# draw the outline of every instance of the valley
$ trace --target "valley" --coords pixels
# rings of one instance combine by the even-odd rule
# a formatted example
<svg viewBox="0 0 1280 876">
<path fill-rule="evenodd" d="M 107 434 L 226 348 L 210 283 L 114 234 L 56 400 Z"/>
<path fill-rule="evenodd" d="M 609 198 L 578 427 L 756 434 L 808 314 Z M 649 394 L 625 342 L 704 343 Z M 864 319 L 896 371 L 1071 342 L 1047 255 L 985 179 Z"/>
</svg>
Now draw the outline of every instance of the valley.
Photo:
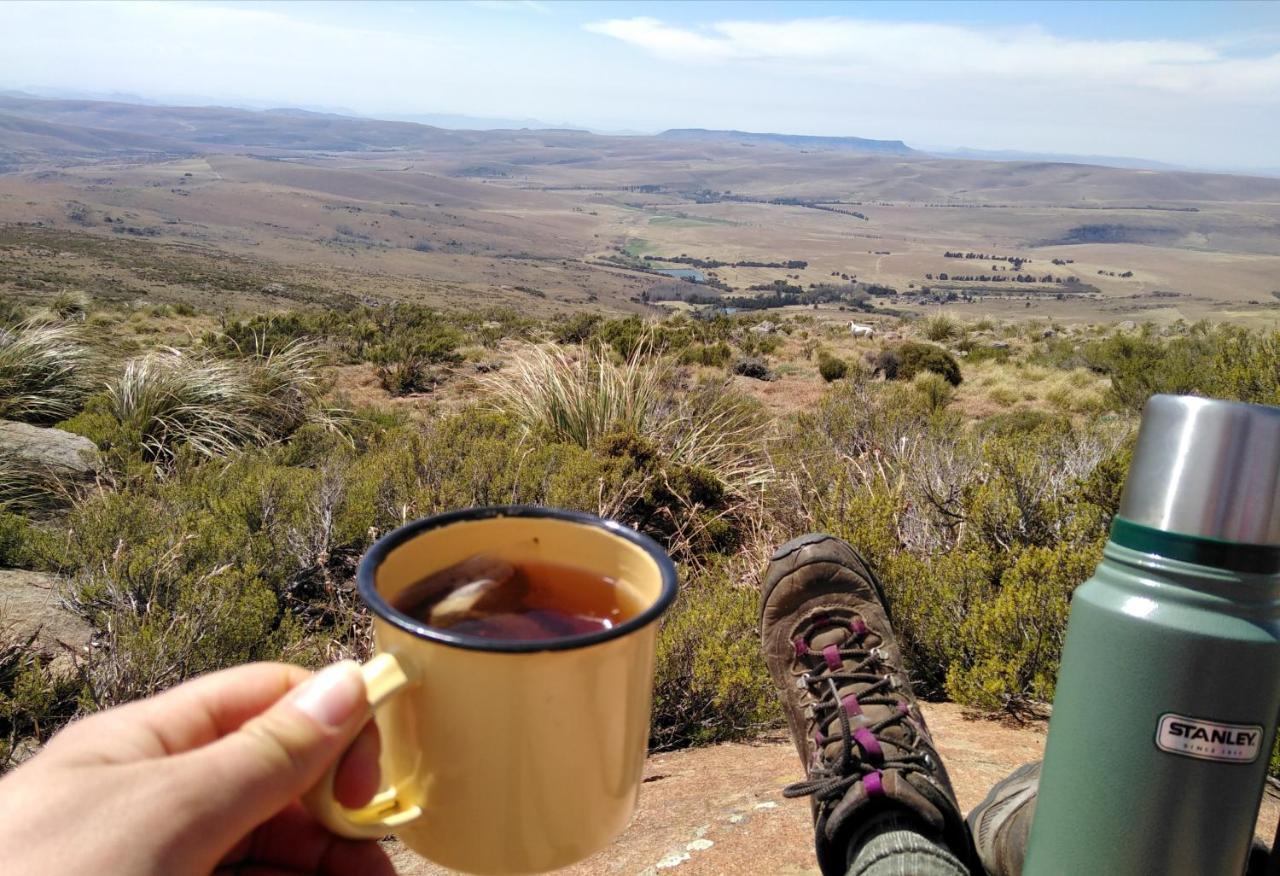
<svg viewBox="0 0 1280 876">
<path fill-rule="evenodd" d="M 714 305 L 718 299 L 768 299 L 769 308 L 920 314 L 943 307 L 961 318 L 1041 318 L 1085 322 L 1260 321 L 1280 316 L 1280 179 L 1037 162 L 970 161 L 772 141 L 720 132 L 624 137 L 556 130 L 452 131 L 420 125 L 314 114 L 0 98 L 0 213 L 5 271 L 0 290 L 19 295 L 107 282 L 131 247 L 148 246 L 160 261 L 191 259 L 243 265 L 253 280 L 184 282 L 135 272 L 117 293 L 233 310 L 281 285 L 297 299 L 407 300 L 448 308 L 507 306 L 542 315 L 583 310 L 643 312 Z M 698 283 L 654 272 L 690 269 L 704 275 Z"/>
</svg>

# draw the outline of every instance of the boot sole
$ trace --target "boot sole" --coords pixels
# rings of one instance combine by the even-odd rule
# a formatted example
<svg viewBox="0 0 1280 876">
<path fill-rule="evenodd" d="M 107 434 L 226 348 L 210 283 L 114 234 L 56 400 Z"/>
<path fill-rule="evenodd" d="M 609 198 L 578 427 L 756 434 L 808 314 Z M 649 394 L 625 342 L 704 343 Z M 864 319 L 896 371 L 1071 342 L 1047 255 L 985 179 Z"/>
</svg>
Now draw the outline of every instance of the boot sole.
<svg viewBox="0 0 1280 876">
<path fill-rule="evenodd" d="M 802 548 L 827 542 L 842 546 L 852 554 L 856 564 L 850 564 L 845 557 L 838 554 L 827 556 L 818 555 L 771 581 L 768 567 L 764 577 L 765 583 L 761 590 L 760 609 L 760 620 L 762 624 L 765 609 L 771 594 L 776 586 L 789 575 L 811 563 L 824 562 L 843 566 L 858 574 L 870 583 L 889 622 L 893 623 L 892 613 L 882 584 L 859 552 L 843 540 L 825 533 L 810 533 L 795 538 L 783 544 L 771 555 L 769 568 Z"/>
<path fill-rule="evenodd" d="M 984 799 L 971 811 L 966 819 L 974 844 L 975 851 L 990 844 L 992 840 L 990 833 L 995 827 L 987 826 L 1006 811 L 1016 811 L 1037 794 L 1040 775 L 1041 762 L 1035 761 L 1019 766 L 1015 771 L 992 787 Z"/>
</svg>

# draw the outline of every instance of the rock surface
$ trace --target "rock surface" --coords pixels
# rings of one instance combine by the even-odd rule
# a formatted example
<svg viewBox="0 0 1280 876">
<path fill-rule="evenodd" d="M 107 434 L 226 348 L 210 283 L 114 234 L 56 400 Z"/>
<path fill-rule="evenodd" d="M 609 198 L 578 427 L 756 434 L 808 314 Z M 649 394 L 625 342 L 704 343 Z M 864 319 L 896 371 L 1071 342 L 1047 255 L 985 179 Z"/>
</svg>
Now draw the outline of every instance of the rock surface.
<svg viewBox="0 0 1280 876">
<path fill-rule="evenodd" d="M 69 650 L 83 654 L 87 649 L 93 637 L 93 630 L 85 621 L 62 606 L 59 594 L 60 579 L 56 576 L 32 571 L 0 569 L 0 629 L 23 640 L 34 633 L 41 650 L 53 655 L 55 662 L 71 660 Z"/>
<path fill-rule="evenodd" d="M 648 759 L 637 812 L 627 831 L 608 848 L 562 874 L 641 874 L 645 876 L 709 876 L 713 874 L 772 874 L 818 876 L 808 800 L 782 798 L 781 789 L 801 776 L 801 764 L 790 742 L 776 739 L 755 744 L 728 744 L 655 755 Z M 1045 724 L 1015 726 L 967 716 L 959 705 L 925 703 L 922 709 L 955 785 L 962 809 L 966 812 L 983 799 L 990 787 L 1020 764 L 1042 757 L 1045 735 Z M 427 862 L 395 841 L 386 844 L 400 876 L 437 876 L 451 872 Z M 1264 801 L 1259 833 L 1269 844 L 1280 808 L 1272 796 Z"/>
<path fill-rule="evenodd" d="M 100 455 L 93 442 L 82 436 L 54 428 L 40 427 L 14 421 L 0 420 L 0 450 L 10 452 L 59 477 L 80 480 L 91 480 L 100 467 Z"/>
</svg>

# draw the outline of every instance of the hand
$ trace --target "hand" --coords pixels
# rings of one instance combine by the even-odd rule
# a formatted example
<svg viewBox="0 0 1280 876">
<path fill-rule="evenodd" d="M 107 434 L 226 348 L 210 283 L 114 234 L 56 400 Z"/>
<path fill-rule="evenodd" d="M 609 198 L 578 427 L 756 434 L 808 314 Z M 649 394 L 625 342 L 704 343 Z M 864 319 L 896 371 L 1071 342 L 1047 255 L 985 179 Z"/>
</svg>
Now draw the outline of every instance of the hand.
<svg viewBox="0 0 1280 876">
<path fill-rule="evenodd" d="M 378 787 L 377 741 L 357 664 L 344 661 L 314 676 L 300 668 L 282 664 L 253 664 L 201 677 L 160 695 L 88 717 L 65 728 L 38 755 L 0 781 L 0 869 L 7 874 L 128 874 L 134 876 L 219 873 L 395 875 L 387 858 L 375 842 L 339 839 L 303 812 L 296 799 L 319 780 L 328 766 L 350 746 L 334 783 L 337 798 L 349 807 L 366 803 Z"/>
</svg>

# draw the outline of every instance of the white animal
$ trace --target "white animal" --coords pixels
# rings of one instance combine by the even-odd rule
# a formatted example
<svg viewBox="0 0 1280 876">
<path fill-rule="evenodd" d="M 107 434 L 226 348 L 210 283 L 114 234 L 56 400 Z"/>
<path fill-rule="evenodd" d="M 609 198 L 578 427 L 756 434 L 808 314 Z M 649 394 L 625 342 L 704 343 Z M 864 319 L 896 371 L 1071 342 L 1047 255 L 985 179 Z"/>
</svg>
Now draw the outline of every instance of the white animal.
<svg viewBox="0 0 1280 876">
<path fill-rule="evenodd" d="M 852 335 L 856 338 L 873 338 L 875 335 L 875 327 L 851 322 L 849 325 L 849 329 Z"/>
</svg>

